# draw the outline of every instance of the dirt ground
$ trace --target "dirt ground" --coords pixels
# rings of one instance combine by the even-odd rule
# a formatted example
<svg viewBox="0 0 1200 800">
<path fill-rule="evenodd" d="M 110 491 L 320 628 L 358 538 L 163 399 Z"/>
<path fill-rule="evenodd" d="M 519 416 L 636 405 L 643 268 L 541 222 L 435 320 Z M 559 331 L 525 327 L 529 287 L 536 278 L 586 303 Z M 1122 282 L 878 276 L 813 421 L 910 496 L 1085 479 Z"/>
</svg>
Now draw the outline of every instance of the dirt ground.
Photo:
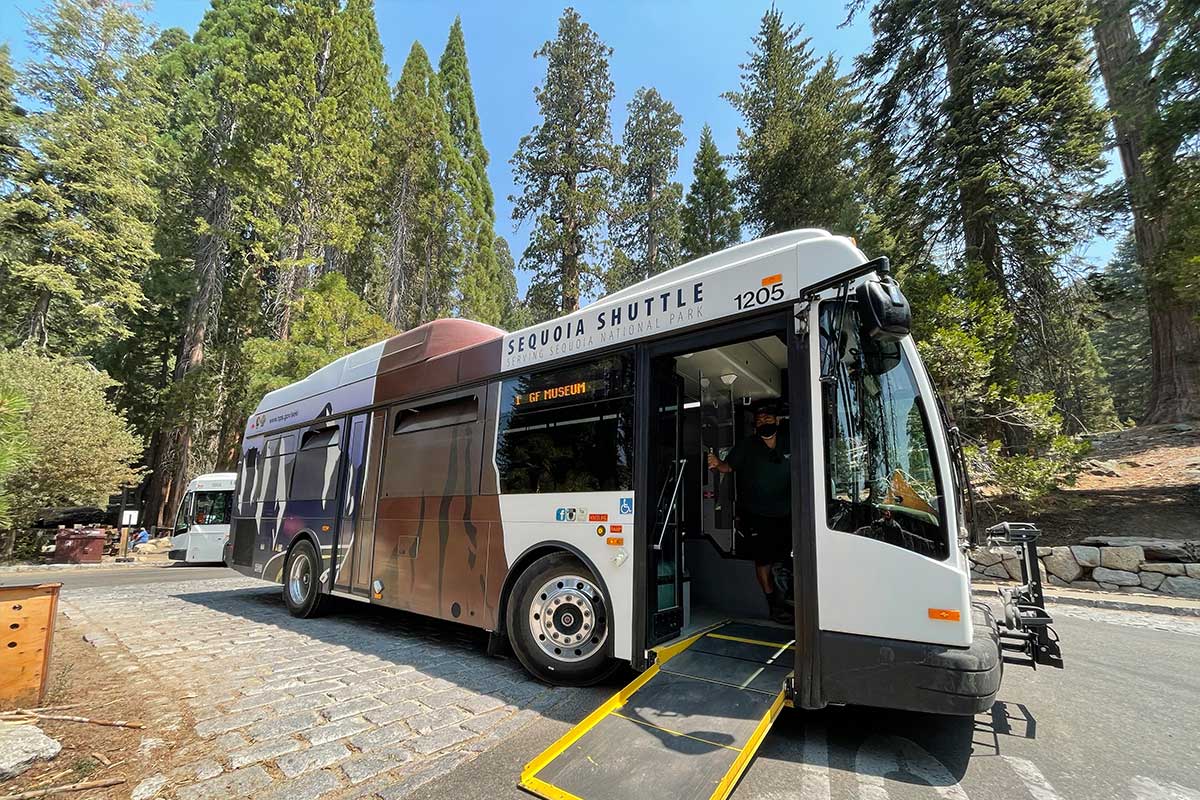
<svg viewBox="0 0 1200 800">
<path fill-rule="evenodd" d="M 48 690 L 43 707 L 71 706 L 62 710 L 49 712 L 108 721 L 119 720 L 144 723 L 145 728 L 137 729 L 52 720 L 40 720 L 39 727 L 63 746 L 61 752 L 53 760 L 40 762 L 23 774 L 0 785 L 0 798 L 26 791 L 109 778 L 124 778 L 126 782 L 112 787 L 54 796 L 89 800 L 95 798 L 128 798 L 133 788 L 144 778 L 168 768 L 167 761 L 194 742 L 191 724 L 182 724 L 170 731 L 155 729 L 153 712 L 143 692 L 130 688 L 128 677 L 117 663 L 107 662 L 83 638 L 80 629 L 60 613 L 55 633 Z"/>
<path fill-rule="evenodd" d="M 1090 536 L 1132 536 L 1179 540 L 1186 539 L 1200 540 L 1200 427 L 1167 425 L 1132 429 L 1098 436 L 1073 486 L 1065 487 L 1032 504 L 1011 506 L 1007 519 L 1028 519 L 1039 524 L 1043 532 L 1040 544 L 1049 546 L 1075 544 Z"/>
</svg>

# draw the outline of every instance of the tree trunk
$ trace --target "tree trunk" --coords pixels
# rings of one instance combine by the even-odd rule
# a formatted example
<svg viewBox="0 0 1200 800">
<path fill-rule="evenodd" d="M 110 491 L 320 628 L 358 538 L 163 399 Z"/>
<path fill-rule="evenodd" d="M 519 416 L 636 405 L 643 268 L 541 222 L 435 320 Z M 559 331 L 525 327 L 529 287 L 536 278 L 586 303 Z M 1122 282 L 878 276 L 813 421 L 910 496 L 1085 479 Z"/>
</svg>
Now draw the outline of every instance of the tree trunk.
<svg viewBox="0 0 1200 800">
<path fill-rule="evenodd" d="M 43 290 L 38 295 L 34 307 L 29 316 L 28 321 L 26 343 L 31 344 L 40 349 L 45 349 L 48 343 L 48 311 L 51 298 L 51 293 L 47 290 Z"/>
<path fill-rule="evenodd" d="M 979 264 L 1001 293 L 1007 296 L 1007 283 L 1001 260 L 995 220 L 987 207 L 988 188 L 985 180 L 979 177 L 979 165 L 965 156 L 970 148 L 959 145 L 955 150 L 958 192 L 966 262 Z M 949 89 L 950 127 L 959 138 L 973 142 L 979 138 L 975 123 L 976 102 L 969 72 L 966 66 L 959 5 L 951 0 L 940 5 L 939 15 Z"/>
<path fill-rule="evenodd" d="M 1159 275 L 1169 233 L 1169 220 L 1162 199 L 1172 196 L 1168 186 L 1160 185 L 1147 169 L 1148 128 L 1160 122 L 1151 59 L 1143 53 L 1134 27 L 1129 0 L 1099 0 L 1096 4 L 1097 20 L 1093 31 L 1098 62 L 1108 97 L 1133 220 L 1135 243 L 1147 293 L 1152 352 L 1150 397 L 1142 423 L 1156 424 L 1200 417 L 1200 306 L 1182 301 L 1171 281 Z M 1158 158 L 1164 173 L 1169 175 L 1174 153 L 1159 153 Z"/>
</svg>

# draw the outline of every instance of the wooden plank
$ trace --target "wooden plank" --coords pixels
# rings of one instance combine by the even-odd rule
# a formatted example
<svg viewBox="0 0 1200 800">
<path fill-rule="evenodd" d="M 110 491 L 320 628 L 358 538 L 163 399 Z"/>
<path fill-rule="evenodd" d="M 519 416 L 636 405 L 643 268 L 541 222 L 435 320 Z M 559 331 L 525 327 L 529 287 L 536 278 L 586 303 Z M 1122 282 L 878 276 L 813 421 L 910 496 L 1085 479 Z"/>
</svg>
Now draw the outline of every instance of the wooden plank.
<svg viewBox="0 0 1200 800">
<path fill-rule="evenodd" d="M 58 596 L 61 583 L 0 587 L 0 709 L 39 706 L 47 686 Z"/>
</svg>

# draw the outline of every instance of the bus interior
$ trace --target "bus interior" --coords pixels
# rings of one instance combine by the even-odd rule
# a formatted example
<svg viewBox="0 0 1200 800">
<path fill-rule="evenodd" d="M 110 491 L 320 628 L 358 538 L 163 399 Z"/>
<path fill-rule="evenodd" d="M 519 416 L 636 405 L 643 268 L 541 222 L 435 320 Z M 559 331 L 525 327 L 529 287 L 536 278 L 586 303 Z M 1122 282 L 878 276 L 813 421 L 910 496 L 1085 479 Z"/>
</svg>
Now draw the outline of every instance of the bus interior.
<svg viewBox="0 0 1200 800">
<path fill-rule="evenodd" d="M 754 561 L 748 557 L 745 535 L 739 526 L 737 474 L 709 470 L 706 455 L 713 452 L 724 461 L 735 444 L 753 435 L 754 408 L 768 400 L 779 408 L 778 446 L 788 452 L 790 429 L 786 399 L 788 351 L 782 332 L 677 355 L 663 355 L 653 360 L 650 497 L 655 509 L 648 532 L 652 567 L 647 577 L 655 582 L 653 626 L 659 629 L 658 614 L 682 613 L 670 626 L 684 636 L 728 619 L 773 625 L 766 598 L 757 581 Z M 792 603 L 791 563 L 778 563 L 771 569 L 777 593 Z M 664 638 L 651 630 L 652 639 Z"/>
</svg>

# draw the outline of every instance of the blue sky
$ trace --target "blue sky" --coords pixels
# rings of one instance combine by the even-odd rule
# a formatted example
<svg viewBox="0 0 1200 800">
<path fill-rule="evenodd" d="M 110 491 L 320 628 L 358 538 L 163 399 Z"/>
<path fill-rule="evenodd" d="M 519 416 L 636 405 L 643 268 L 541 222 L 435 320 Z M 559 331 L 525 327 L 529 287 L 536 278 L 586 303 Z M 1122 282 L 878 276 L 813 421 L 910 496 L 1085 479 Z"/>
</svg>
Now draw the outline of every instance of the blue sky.
<svg viewBox="0 0 1200 800">
<path fill-rule="evenodd" d="M 737 87 L 739 68 L 767 3 L 694 0 L 687 2 L 579 2 L 574 5 L 614 52 L 610 64 L 616 94 L 612 109 L 614 136 L 619 139 L 625 118 L 625 107 L 639 86 L 655 86 L 682 114 L 687 142 L 681 155 L 678 179 L 686 186 L 690 183 L 692 161 L 703 124 L 710 123 L 719 149 L 726 154 L 736 149 L 738 116 L 720 94 Z M 484 139 L 491 157 L 489 173 L 497 199 L 497 232 L 507 237 L 518 260 L 527 240 L 529 224 L 514 230 L 508 196 L 515 191 L 509 161 L 520 139 L 538 120 L 532 90 L 544 78 L 545 60 L 532 58 L 533 51 L 554 35 L 563 2 L 438 2 L 430 0 L 377 0 L 376 14 L 392 82 L 396 80 L 413 41 L 419 39 L 436 64 L 455 15 L 461 15 Z M 832 52 L 846 70 L 870 42 L 870 30 L 864 19 L 842 28 L 846 10 L 841 2 L 776 2 L 789 21 L 802 23 L 817 55 Z M 160 0 L 151 10 L 150 19 L 161 28 L 177 26 L 193 32 L 209 4 L 207 0 Z M 41 7 L 37 0 L 20 0 L 0 6 L 0 41 L 10 42 L 17 63 L 28 57 L 22 13 Z M 1096 241 L 1085 254 L 1089 261 L 1104 263 L 1113 249 L 1108 241 Z M 523 292 L 529 276 L 521 275 L 518 280 Z"/>
</svg>

